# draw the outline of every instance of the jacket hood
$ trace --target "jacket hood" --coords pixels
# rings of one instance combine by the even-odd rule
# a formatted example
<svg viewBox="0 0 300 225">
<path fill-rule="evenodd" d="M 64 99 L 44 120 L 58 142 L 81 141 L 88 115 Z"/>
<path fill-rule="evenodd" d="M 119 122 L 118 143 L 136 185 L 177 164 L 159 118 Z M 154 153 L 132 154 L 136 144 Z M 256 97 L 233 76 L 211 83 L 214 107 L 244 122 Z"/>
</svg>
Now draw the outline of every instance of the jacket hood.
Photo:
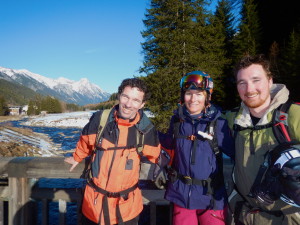
<svg viewBox="0 0 300 225">
<path fill-rule="evenodd" d="M 141 118 L 139 122 L 136 125 L 137 129 L 144 134 L 151 130 L 154 126 L 152 122 L 150 120 L 146 115 L 142 109 L 137 112 L 140 114 L 140 118 Z"/>
<path fill-rule="evenodd" d="M 269 121 L 268 116 L 267 118 L 268 113 L 272 111 L 288 100 L 289 95 L 289 91 L 284 84 L 273 84 L 270 91 L 271 98 L 271 102 L 269 107 L 264 114 L 260 120 L 257 125 L 264 125 L 268 123 L 269 123 Z M 240 111 L 241 114 L 235 119 L 235 124 L 237 124 L 243 127 L 247 127 L 252 126 L 252 120 L 251 120 L 249 108 L 242 102 L 241 104 Z"/>
</svg>

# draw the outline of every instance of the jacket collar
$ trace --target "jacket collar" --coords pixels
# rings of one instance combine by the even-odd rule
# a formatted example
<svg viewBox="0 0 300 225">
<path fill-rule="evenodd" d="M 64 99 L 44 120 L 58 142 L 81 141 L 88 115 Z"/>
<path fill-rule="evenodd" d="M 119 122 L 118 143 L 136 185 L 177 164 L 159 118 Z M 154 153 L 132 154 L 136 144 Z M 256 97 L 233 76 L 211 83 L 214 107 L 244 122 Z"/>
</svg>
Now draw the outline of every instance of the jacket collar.
<svg viewBox="0 0 300 225">
<path fill-rule="evenodd" d="M 118 115 L 119 105 L 115 105 L 112 111 L 114 119 L 118 125 L 127 126 L 136 126 L 136 127 L 140 132 L 144 134 L 154 127 L 154 126 L 147 116 L 145 114 L 142 109 L 139 110 L 135 118 L 132 120 L 127 119 L 127 120 L 118 117 Z"/>
<path fill-rule="evenodd" d="M 197 119 L 194 118 L 194 119 L 190 116 L 188 116 L 185 112 L 184 114 L 185 107 L 184 105 L 178 104 L 178 106 L 177 111 L 176 109 L 174 113 L 180 120 L 185 121 L 200 120 L 210 122 L 208 121 L 212 121 L 218 118 L 220 115 L 221 114 L 219 109 L 217 109 L 217 107 L 212 104 L 207 108 L 206 107 L 206 111 L 202 114 L 202 117 L 200 117 Z"/>
</svg>

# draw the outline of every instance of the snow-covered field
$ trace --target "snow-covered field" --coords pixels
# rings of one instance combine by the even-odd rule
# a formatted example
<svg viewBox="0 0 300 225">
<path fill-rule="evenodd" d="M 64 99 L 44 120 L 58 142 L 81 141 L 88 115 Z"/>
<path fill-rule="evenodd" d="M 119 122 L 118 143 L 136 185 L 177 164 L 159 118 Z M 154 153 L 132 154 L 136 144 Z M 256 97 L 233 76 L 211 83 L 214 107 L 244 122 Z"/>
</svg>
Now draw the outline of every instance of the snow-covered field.
<svg viewBox="0 0 300 225">
<path fill-rule="evenodd" d="M 40 115 L 38 116 L 30 117 L 28 121 L 24 122 L 23 125 L 30 126 L 35 126 L 56 127 L 75 127 L 82 128 L 88 123 L 89 119 L 95 111 L 82 111 L 80 112 L 63 113 L 57 114 L 48 114 L 44 116 Z M 153 114 L 149 111 L 144 111 L 147 116 L 149 117 L 153 117 Z"/>
<path fill-rule="evenodd" d="M 23 125 L 30 126 L 35 126 L 56 127 L 75 127 L 82 128 L 88 123 L 89 119 L 95 111 L 83 111 L 79 112 L 64 113 L 56 114 L 47 114 L 43 116 L 42 115 L 31 117 L 25 122 L 24 121 Z"/>
</svg>

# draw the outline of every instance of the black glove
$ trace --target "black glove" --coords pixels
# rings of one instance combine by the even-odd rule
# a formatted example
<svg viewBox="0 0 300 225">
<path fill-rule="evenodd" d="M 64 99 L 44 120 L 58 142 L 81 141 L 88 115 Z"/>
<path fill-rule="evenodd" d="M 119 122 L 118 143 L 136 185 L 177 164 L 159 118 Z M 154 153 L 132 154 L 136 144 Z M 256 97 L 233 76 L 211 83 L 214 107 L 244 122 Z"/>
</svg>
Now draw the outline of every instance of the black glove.
<svg viewBox="0 0 300 225">
<path fill-rule="evenodd" d="M 287 167 L 283 167 L 281 171 L 281 175 L 280 179 L 282 186 L 282 193 L 287 196 L 292 200 L 298 205 L 300 205 L 300 170 L 296 169 L 292 169 Z"/>
<path fill-rule="evenodd" d="M 281 173 L 282 177 L 283 177 L 289 180 L 297 182 L 300 182 L 300 170 L 288 168 L 289 167 L 284 167 L 281 169 Z"/>
<path fill-rule="evenodd" d="M 261 184 L 259 184 L 256 186 L 252 187 L 251 194 L 248 196 L 254 198 L 264 205 L 270 205 L 274 203 L 277 199 L 279 199 L 281 192 L 281 185 L 279 181 L 280 169 L 277 165 L 275 165 L 268 169 L 265 175 L 264 179 Z"/>
<path fill-rule="evenodd" d="M 165 189 L 166 187 L 167 181 L 166 170 L 163 168 L 164 169 L 158 168 L 158 170 L 155 175 L 154 178 L 154 183 L 158 189 Z M 155 170 L 157 168 L 153 169 Z M 158 166 L 157 166 L 156 167 L 160 167 Z"/>
<path fill-rule="evenodd" d="M 166 185 L 167 181 L 166 168 L 170 160 L 170 155 L 169 157 L 168 153 L 163 150 L 162 149 L 157 163 L 154 168 L 153 177 L 154 183 L 156 186 L 156 187 L 160 189 L 164 189 Z"/>
</svg>

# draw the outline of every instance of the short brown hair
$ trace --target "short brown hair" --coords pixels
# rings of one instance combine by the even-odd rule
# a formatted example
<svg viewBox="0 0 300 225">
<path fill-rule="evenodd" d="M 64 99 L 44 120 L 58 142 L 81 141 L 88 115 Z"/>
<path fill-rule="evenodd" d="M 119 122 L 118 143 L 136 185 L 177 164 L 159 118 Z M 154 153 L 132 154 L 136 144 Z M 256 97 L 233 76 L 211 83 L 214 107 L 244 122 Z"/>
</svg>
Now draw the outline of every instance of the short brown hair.
<svg viewBox="0 0 300 225">
<path fill-rule="evenodd" d="M 247 68 L 253 64 L 261 65 L 264 70 L 265 71 L 267 76 L 269 79 L 273 77 L 272 73 L 270 69 L 270 63 L 263 54 L 258 54 L 260 55 L 250 56 L 252 55 L 247 55 L 241 58 L 241 59 L 236 65 L 234 69 L 234 74 L 236 81 L 237 79 L 237 75 L 239 71 L 239 70 Z"/>
<path fill-rule="evenodd" d="M 128 79 L 124 79 L 118 89 L 118 95 L 120 96 L 126 87 L 128 86 L 132 88 L 135 87 L 139 89 L 140 91 L 144 93 L 143 102 L 149 100 L 150 96 L 149 90 L 148 89 L 144 81 L 138 78 L 126 78 Z"/>
</svg>

